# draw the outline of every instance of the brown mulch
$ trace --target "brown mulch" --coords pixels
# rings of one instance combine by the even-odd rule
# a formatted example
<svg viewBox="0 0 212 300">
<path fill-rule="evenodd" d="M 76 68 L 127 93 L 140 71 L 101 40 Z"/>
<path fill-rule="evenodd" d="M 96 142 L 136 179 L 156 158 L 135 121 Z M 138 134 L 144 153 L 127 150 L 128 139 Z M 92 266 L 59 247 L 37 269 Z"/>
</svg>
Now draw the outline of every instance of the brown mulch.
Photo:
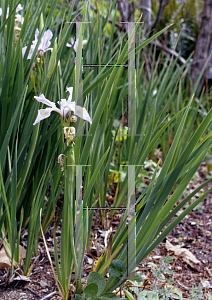
<svg viewBox="0 0 212 300">
<path fill-rule="evenodd" d="M 168 255 L 173 257 L 173 261 L 168 267 L 176 273 L 171 277 L 174 281 L 173 286 L 178 288 L 182 291 L 185 298 L 189 297 L 191 292 L 192 286 L 197 289 L 199 284 L 203 285 L 203 299 L 208 299 L 206 295 L 209 291 L 212 295 L 212 199 L 210 195 L 194 210 L 187 215 L 166 238 L 172 245 L 182 247 L 187 249 L 201 262 L 196 264 L 187 262 L 182 255 L 177 255 L 172 251 L 167 250 L 165 239 L 138 267 L 144 280 L 144 289 L 151 290 L 154 281 L 154 277 L 148 264 L 152 262 L 158 266 L 161 258 Z M 13 279 L 11 280 L 7 269 L 0 270 L 0 300 L 11 299 L 17 300 L 24 299 L 36 300 L 39 299 L 48 299 L 57 300 L 61 298 L 58 292 L 46 252 L 42 237 L 39 244 L 38 257 L 34 259 L 34 263 L 33 268 L 28 278 L 31 281 L 20 280 L 17 271 Z M 100 225 L 96 226 L 99 222 L 100 217 L 97 211 L 94 214 L 94 223 L 92 231 L 95 237 L 90 252 L 85 255 L 84 270 L 82 273 L 83 278 L 82 283 L 86 285 L 86 278 L 92 268 L 92 264 L 96 262 L 104 249 L 104 231 Z M 205 168 L 205 164 L 202 164 L 198 171 L 199 177 L 187 186 L 187 192 L 189 192 L 204 181 Z M 52 233 L 53 232 L 51 226 L 45 235 L 52 260 L 54 257 Z M 117 214 L 113 224 L 113 232 L 116 230 L 119 222 L 119 215 Z M 74 283 L 72 280 L 70 291 L 73 298 L 74 290 Z M 58 245 L 60 240 L 60 228 L 59 227 L 57 233 Z M 159 285 L 164 286 L 166 283 L 158 282 Z M 211 187 L 211 182 L 205 189 Z"/>
</svg>

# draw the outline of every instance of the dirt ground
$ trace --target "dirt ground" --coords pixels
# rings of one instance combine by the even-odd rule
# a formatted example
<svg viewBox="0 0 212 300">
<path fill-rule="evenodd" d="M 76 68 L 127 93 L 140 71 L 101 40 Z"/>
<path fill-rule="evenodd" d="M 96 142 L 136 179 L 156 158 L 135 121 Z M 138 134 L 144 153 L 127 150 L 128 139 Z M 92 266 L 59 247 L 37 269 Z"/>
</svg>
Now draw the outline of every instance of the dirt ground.
<svg viewBox="0 0 212 300">
<path fill-rule="evenodd" d="M 152 262 L 158 265 L 162 257 L 169 255 L 173 257 L 173 262 L 169 264 L 169 269 L 174 271 L 172 286 L 179 288 L 182 292 L 185 298 L 191 297 L 192 286 L 197 289 L 200 283 L 203 287 L 203 299 L 209 299 L 206 295 L 209 291 L 212 295 L 212 196 L 210 193 L 205 200 L 194 210 L 187 215 L 168 236 L 138 267 L 142 275 L 144 281 L 143 288 L 151 291 L 154 279 L 149 263 Z M 39 245 L 38 257 L 33 258 L 33 267 L 30 274 L 27 278 L 19 276 L 20 270 L 16 272 L 11 280 L 7 269 L 0 270 L 0 299 L 16 300 L 27 299 L 33 300 L 42 299 L 50 299 L 54 300 L 58 299 L 62 299 L 58 292 L 42 238 L 41 237 Z M 86 279 L 92 267 L 93 262 L 96 262 L 104 246 L 97 249 L 93 248 L 90 252 L 85 255 L 85 259 L 84 268 L 82 274 L 82 284 L 86 284 Z M 202 164 L 198 171 L 199 177 L 190 183 L 187 188 L 188 193 L 192 191 L 198 185 L 204 182 L 205 178 L 205 164 Z M 52 259 L 54 257 L 52 233 L 51 226 L 45 236 Z M 72 281 L 70 288 L 70 300 L 73 296 L 75 287 Z M 189 252 L 178 253 L 178 248 L 186 248 Z M 101 229 L 99 231 L 99 241 L 103 241 Z M 94 215 L 94 228 L 99 216 Z M 168 283 L 158 282 L 159 285 L 164 286 Z M 57 230 L 59 244 L 60 229 Z M 212 186 L 212 181 L 204 190 Z M 194 256 L 189 258 L 191 252 Z M 118 298 L 120 294 L 117 289 Z"/>
</svg>

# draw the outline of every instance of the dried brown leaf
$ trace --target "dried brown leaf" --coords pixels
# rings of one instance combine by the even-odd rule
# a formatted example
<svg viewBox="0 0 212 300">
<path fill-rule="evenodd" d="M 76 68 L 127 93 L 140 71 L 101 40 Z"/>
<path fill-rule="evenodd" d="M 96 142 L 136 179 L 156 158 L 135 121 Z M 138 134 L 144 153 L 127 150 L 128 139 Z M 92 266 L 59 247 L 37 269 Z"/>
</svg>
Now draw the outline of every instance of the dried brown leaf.
<svg viewBox="0 0 212 300">
<path fill-rule="evenodd" d="M 193 268 L 196 267 L 193 265 L 197 264 L 201 264 L 201 260 L 200 262 L 188 249 L 184 248 L 180 248 L 177 246 L 172 245 L 167 239 L 166 241 L 166 249 L 169 251 L 173 251 L 175 255 L 182 257 L 185 262 Z"/>
</svg>

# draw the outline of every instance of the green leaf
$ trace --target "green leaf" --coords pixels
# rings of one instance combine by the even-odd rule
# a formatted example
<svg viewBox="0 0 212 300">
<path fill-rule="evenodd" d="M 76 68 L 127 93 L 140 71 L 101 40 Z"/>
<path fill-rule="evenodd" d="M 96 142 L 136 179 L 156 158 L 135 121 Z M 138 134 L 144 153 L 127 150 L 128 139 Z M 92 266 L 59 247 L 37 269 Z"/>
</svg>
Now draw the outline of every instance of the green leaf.
<svg viewBox="0 0 212 300">
<path fill-rule="evenodd" d="M 135 299 L 132 294 L 132 292 L 131 294 L 128 290 L 124 289 L 123 290 L 129 300 L 135 300 Z"/>
<path fill-rule="evenodd" d="M 155 292 L 151 291 L 142 291 L 138 296 L 138 298 L 136 299 L 141 300 L 147 299 L 150 300 L 159 300 L 159 298 L 157 294 Z"/>
<path fill-rule="evenodd" d="M 103 294 L 98 298 L 102 300 L 115 299 L 120 299 L 115 295 L 117 294 L 111 293 L 105 293 Z"/>
<path fill-rule="evenodd" d="M 98 292 L 98 285 L 95 283 L 90 283 L 90 284 L 86 286 L 83 292 L 84 296 L 87 300 L 90 299 L 92 299 L 96 297 Z"/>
<path fill-rule="evenodd" d="M 74 300 L 84 300 L 84 299 L 81 295 L 77 294 L 75 294 L 75 296 Z"/>
<path fill-rule="evenodd" d="M 116 259 L 118 260 L 113 260 L 110 266 L 108 267 L 108 271 L 112 277 L 121 277 L 123 274 L 125 270 L 125 268 L 124 263 L 120 260 Z"/>
<path fill-rule="evenodd" d="M 91 272 L 88 277 L 87 282 L 88 285 L 92 283 L 94 283 L 98 285 L 98 291 L 97 296 L 98 296 L 104 291 L 106 284 L 105 280 L 99 273 L 95 272 Z"/>
</svg>

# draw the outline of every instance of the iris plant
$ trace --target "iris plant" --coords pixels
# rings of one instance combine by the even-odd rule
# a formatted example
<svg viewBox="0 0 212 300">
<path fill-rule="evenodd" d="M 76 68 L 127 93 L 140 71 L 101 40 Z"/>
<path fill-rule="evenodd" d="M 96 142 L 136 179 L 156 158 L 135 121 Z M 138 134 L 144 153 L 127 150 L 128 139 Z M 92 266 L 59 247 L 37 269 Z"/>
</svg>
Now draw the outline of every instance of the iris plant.
<svg viewBox="0 0 212 300">
<path fill-rule="evenodd" d="M 45 98 L 43 94 L 33 97 L 38 101 L 48 106 L 47 108 L 38 110 L 38 114 L 33 126 L 50 116 L 52 111 L 59 113 L 63 120 L 64 134 L 67 148 L 66 155 L 62 153 L 58 157 L 58 162 L 61 168 L 62 173 L 64 170 L 65 183 L 64 192 L 63 213 L 61 235 L 60 256 L 61 260 L 59 265 L 58 258 L 56 261 L 56 266 L 60 283 L 59 290 L 64 299 L 68 299 L 71 275 L 74 266 L 78 273 L 80 269 L 80 261 L 77 260 L 75 239 L 74 238 L 75 234 L 72 220 L 74 219 L 73 208 L 75 207 L 74 188 L 75 173 L 74 168 L 75 163 L 74 142 L 71 143 L 75 135 L 75 127 L 69 126 L 76 122 L 76 115 L 92 124 L 91 119 L 86 109 L 77 105 L 73 100 L 72 102 L 73 87 L 67 87 L 67 92 L 69 92 L 68 100 L 62 99 L 57 103 L 61 106 L 58 108 L 55 103 Z M 81 281 L 77 278 L 77 285 L 76 290 L 81 291 Z M 67 264 L 67 259 L 71 253 L 74 253 L 69 262 Z M 54 255 L 57 257 L 57 250 Z M 64 162 L 64 158 L 66 158 L 66 162 Z"/>
<path fill-rule="evenodd" d="M 42 93 L 41 95 L 37 97 L 37 96 L 34 97 L 37 101 L 47 105 L 48 106 L 50 106 L 47 108 L 38 110 L 38 114 L 36 119 L 33 125 L 35 125 L 42 120 L 48 118 L 50 115 L 52 111 L 54 111 L 60 114 L 63 119 L 69 126 L 70 122 L 76 122 L 76 117 L 70 114 L 72 112 L 77 116 L 87 121 L 91 124 L 92 124 L 91 118 L 90 117 L 86 109 L 79 106 L 74 103 L 76 102 L 72 102 L 72 99 L 73 87 L 67 87 L 67 92 L 68 90 L 69 94 L 68 100 L 64 99 L 60 99 L 62 100 L 57 102 L 60 106 L 60 108 L 58 108 L 54 102 L 52 102 L 45 98 L 45 97 Z"/>
<path fill-rule="evenodd" d="M 45 31 L 38 48 L 38 52 L 37 52 L 39 56 L 43 56 L 43 55 L 46 51 L 51 50 L 51 52 L 53 48 L 49 48 L 50 44 L 51 44 L 50 40 L 52 39 L 53 35 L 53 33 L 48 29 L 49 30 Z M 31 45 L 29 53 L 27 57 L 27 59 L 31 59 L 38 41 L 39 31 L 40 30 L 36 29 L 35 34 L 35 39 L 36 40 L 32 41 L 32 45 Z M 28 46 L 26 46 L 22 48 L 22 53 L 23 57 L 24 57 L 27 47 Z"/>
</svg>

